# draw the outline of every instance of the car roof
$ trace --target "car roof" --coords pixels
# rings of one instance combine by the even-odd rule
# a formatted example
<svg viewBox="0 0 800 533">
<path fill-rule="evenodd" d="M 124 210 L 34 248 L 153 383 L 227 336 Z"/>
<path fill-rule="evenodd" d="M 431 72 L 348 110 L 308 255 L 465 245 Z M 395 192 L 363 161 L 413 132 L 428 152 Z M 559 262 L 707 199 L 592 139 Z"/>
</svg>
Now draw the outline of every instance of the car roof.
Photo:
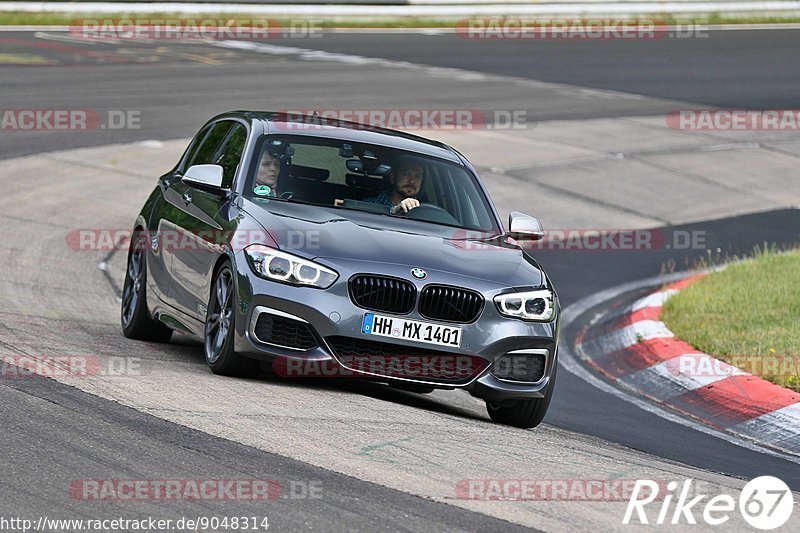
<svg viewBox="0 0 800 533">
<path fill-rule="evenodd" d="M 290 112 L 258 111 L 236 111 L 220 115 L 214 119 L 238 117 L 253 122 L 261 121 L 264 125 L 264 131 L 274 134 L 299 135 L 340 139 L 383 146 L 428 155 L 461 164 L 464 164 L 456 151 L 446 144 L 408 133 L 349 121 Z"/>
</svg>

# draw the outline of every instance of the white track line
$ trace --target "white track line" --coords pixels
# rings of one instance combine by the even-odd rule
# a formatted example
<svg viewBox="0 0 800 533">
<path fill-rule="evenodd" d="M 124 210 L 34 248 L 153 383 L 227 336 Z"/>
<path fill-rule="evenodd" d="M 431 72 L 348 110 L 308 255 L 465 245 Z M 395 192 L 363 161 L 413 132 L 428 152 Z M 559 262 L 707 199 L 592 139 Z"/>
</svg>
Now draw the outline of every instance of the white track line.
<svg viewBox="0 0 800 533">
<path fill-rule="evenodd" d="M 634 312 L 649 307 L 661 307 L 674 295 L 679 291 L 675 289 L 669 289 L 656 292 L 638 300 L 630 307 L 630 311 Z"/>
<path fill-rule="evenodd" d="M 648 396 L 661 401 L 704 387 L 733 375 L 741 375 L 735 368 L 719 361 L 705 354 L 685 354 L 638 371 L 632 374 L 617 378 L 622 382 L 634 389 L 638 389 Z M 689 375 L 682 371 L 682 362 L 691 361 L 700 365 L 704 364 L 709 368 L 715 368 L 716 372 L 705 375 Z M 714 366 L 715 362 L 720 364 Z M 700 359 L 704 363 L 699 363 Z"/>
<path fill-rule="evenodd" d="M 791 429 L 800 427 L 800 402 L 736 425 L 730 428 L 738 433 L 755 437 L 769 434 L 771 439 L 792 451 L 800 453 L 800 440 L 797 436 L 797 432 Z"/>
<path fill-rule="evenodd" d="M 558 90 L 562 94 L 569 94 L 577 97 L 620 98 L 632 100 L 659 100 L 654 98 L 627 92 L 585 88 L 572 85 L 539 81 L 539 80 L 498 75 L 464 69 L 432 66 L 404 61 L 311 49 L 237 40 L 224 40 L 211 43 L 216 46 L 224 48 L 252 51 L 258 53 L 281 56 L 292 56 L 299 60 L 328 61 L 354 65 L 362 65 L 423 72 L 435 77 L 443 77 L 470 82 L 482 81 L 493 82 L 501 81 L 507 83 L 535 88 Z"/>
<path fill-rule="evenodd" d="M 669 331 L 664 323 L 660 321 L 648 320 L 642 320 L 591 339 L 584 339 L 584 345 L 590 345 L 593 347 L 604 347 L 606 353 L 614 352 L 628 348 L 644 341 L 660 338 L 670 338 L 674 337 L 673 333 Z"/>
</svg>

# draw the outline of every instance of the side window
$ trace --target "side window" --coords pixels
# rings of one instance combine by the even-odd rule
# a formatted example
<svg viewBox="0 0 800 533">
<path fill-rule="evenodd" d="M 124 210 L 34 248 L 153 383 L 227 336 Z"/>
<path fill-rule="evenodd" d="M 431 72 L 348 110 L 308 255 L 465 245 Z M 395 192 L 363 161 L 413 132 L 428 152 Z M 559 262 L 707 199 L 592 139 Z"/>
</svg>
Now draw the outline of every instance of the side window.
<svg viewBox="0 0 800 533">
<path fill-rule="evenodd" d="M 439 165 L 432 165 L 431 168 L 429 184 L 432 185 L 436 192 L 436 204 L 446 210 L 452 215 L 459 219 L 458 213 L 459 209 L 457 204 L 458 196 L 456 191 L 457 187 L 453 180 L 453 178 L 447 170 Z"/>
<path fill-rule="evenodd" d="M 218 164 L 215 157 L 222 141 L 224 140 L 235 123 L 230 121 L 225 121 L 214 124 L 212 129 L 206 136 L 202 143 L 187 162 L 185 169 L 192 165 L 209 164 Z"/>
<path fill-rule="evenodd" d="M 477 186 L 473 187 L 464 187 L 459 189 L 459 203 L 464 211 L 464 216 L 470 219 L 462 221 L 463 224 L 478 228 L 492 227 L 493 223 L 488 204 L 485 209 L 478 209 L 479 204 L 486 204 L 487 199 L 482 197 Z M 466 175 L 463 177 L 468 179 Z"/>
<path fill-rule="evenodd" d="M 477 211 L 473 202 L 469 195 L 463 195 L 464 220 L 459 221 L 464 225 L 475 227 L 480 227 L 481 225 L 477 215 Z"/>
<path fill-rule="evenodd" d="M 247 131 L 244 125 L 235 122 L 226 139 L 217 151 L 214 157 L 217 163 L 223 167 L 223 182 L 222 184 L 224 188 L 231 188 L 235 174 L 242 157 L 247 136 Z"/>
<path fill-rule="evenodd" d="M 194 138 L 183 159 L 183 172 L 191 165 L 191 162 L 194 158 L 204 139 L 214 124 L 210 124 L 203 127 Z"/>
<path fill-rule="evenodd" d="M 423 180 L 421 184 L 420 191 L 417 197 L 421 202 L 427 203 L 431 203 L 435 205 L 440 205 L 440 203 L 435 185 L 439 179 L 437 169 L 435 164 L 423 164 Z"/>
</svg>

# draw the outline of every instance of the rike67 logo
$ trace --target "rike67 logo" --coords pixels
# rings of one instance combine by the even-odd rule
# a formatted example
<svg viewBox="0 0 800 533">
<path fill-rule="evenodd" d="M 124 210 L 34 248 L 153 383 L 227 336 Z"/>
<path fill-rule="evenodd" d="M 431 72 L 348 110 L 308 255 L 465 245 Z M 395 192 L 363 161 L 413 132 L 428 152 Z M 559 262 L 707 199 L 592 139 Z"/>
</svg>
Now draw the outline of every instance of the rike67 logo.
<svg viewBox="0 0 800 533">
<path fill-rule="evenodd" d="M 751 527 L 761 530 L 773 530 L 787 523 L 793 512 L 794 500 L 791 490 L 782 480 L 772 476 L 761 476 L 752 480 L 745 485 L 737 499 L 727 494 L 721 494 L 711 497 L 694 488 L 692 479 L 686 479 L 681 487 L 675 480 L 665 485 L 651 480 L 637 480 L 626 509 L 622 524 L 665 525 L 693 525 L 698 523 L 698 519 L 711 526 L 722 526 L 731 520 L 737 508 L 742 517 Z M 658 503 L 648 507 L 653 501 Z M 657 516 L 653 516 L 653 511 L 657 511 Z M 664 494 L 662 488 L 667 488 Z"/>
</svg>

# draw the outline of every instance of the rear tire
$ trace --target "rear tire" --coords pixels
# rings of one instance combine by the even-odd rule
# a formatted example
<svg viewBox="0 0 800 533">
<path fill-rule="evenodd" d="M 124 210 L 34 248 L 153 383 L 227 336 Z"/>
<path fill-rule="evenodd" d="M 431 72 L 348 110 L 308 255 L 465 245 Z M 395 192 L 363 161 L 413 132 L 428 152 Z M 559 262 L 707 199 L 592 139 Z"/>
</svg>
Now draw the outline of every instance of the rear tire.
<svg viewBox="0 0 800 533">
<path fill-rule="evenodd" d="M 225 262 L 219 269 L 213 280 L 207 311 L 206 321 L 204 329 L 204 352 L 207 364 L 213 373 L 221 375 L 242 377 L 255 375 L 259 367 L 258 361 L 244 357 L 234 351 L 235 314 L 236 294 L 233 273 L 229 262 Z"/>
<path fill-rule="evenodd" d="M 487 401 L 486 405 L 489 416 L 494 422 L 526 429 L 537 427 L 544 418 L 549 406 L 555 386 L 557 366 L 556 362 L 547 390 L 543 398 L 535 398 L 511 400 L 505 400 L 498 404 Z"/>
<path fill-rule="evenodd" d="M 151 318 L 147 306 L 146 288 L 147 284 L 147 263 L 145 253 L 145 240 L 141 231 L 136 231 L 131 241 L 132 247 L 128 255 L 128 259 L 125 280 L 123 286 L 120 318 L 123 334 L 128 338 L 147 341 L 164 343 L 169 341 L 172 335 L 172 330 L 162 323 Z"/>
</svg>

